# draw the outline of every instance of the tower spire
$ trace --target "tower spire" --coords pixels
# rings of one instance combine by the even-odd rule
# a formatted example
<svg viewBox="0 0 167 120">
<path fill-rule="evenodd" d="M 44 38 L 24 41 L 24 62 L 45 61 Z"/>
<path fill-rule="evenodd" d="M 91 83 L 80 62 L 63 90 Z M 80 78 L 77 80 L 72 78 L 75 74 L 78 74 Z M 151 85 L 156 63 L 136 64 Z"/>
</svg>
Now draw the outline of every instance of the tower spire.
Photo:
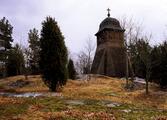
<svg viewBox="0 0 167 120">
<path fill-rule="evenodd" d="M 110 11 L 112 11 L 108 8 L 107 10 L 108 12 L 107 16 L 110 17 Z"/>
</svg>

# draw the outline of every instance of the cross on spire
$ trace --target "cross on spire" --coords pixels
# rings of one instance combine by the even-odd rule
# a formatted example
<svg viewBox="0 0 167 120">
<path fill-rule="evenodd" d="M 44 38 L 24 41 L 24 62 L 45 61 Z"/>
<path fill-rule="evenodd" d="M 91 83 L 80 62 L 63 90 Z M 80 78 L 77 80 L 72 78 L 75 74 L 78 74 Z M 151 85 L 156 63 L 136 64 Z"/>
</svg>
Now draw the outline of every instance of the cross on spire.
<svg viewBox="0 0 167 120">
<path fill-rule="evenodd" d="M 107 16 L 110 17 L 110 11 L 112 11 L 108 8 L 107 10 L 108 12 Z"/>
</svg>

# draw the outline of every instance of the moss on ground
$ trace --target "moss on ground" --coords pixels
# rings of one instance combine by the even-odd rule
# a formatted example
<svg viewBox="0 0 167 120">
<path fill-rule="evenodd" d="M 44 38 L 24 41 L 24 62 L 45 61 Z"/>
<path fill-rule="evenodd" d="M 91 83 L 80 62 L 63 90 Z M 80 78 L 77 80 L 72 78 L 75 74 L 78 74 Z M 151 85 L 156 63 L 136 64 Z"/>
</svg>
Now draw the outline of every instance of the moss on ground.
<svg viewBox="0 0 167 120">
<path fill-rule="evenodd" d="M 4 120 L 13 119 L 30 120 L 34 119 L 43 120 L 82 120 L 86 119 L 91 120 L 101 120 L 102 118 L 106 118 L 106 120 L 113 120 L 110 118 L 115 118 L 118 120 L 124 119 L 127 120 L 156 120 L 157 117 L 161 116 L 165 118 L 167 115 L 167 96 L 164 92 L 160 91 L 156 91 L 155 89 L 150 88 L 150 95 L 145 95 L 143 90 L 136 90 L 132 92 L 128 92 L 122 88 L 123 81 L 118 80 L 115 78 L 97 78 L 96 80 L 92 80 L 86 83 L 82 81 L 68 81 L 67 85 L 63 88 L 62 95 L 64 96 L 56 97 L 50 97 L 24 98 L 0 97 L 0 119 Z M 43 83 L 40 76 L 30 76 L 29 79 L 33 84 L 20 88 L 13 89 L 14 92 L 37 92 L 48 93 L 48 89 Z M 24 76 L 20 76 L 16 77 L 11 77 L 0 81 L 0 89 L 5 91 L 7 87 L 6 86 L 10 83 L 15 81 L 19 79 L 24 79 Z M 84 104 L 71 104 L 66 101 L 74 101 L 82 102 Z M 117 103 L 120 105 L 110 106 L 106 106 L 111 103 Z"/>
</svg>

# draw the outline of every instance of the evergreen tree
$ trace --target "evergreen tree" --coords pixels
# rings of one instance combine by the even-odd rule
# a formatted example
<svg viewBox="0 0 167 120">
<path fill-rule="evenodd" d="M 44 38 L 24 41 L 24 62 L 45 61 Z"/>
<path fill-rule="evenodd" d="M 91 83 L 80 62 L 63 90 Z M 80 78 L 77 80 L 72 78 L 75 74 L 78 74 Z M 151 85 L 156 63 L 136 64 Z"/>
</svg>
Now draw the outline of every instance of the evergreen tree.
<svg viewBox="0 0 167 120">
<path fill-rule="evenodd" d="M 9 76 L 11 76 L 23 74 L 25 66 L 25 64 L 23 52 L 21 48 L 17 43 L 13 48 L 14 49 L 10 49 L 7 62 L 7 72 Z"/>
<path fill-rule="evenodd" d="M 73 81 L 76 77 L 76 73 L 75 68 L 73 62 L 73 60 L 71 59 L 69 59 L 68 66 L 68 77 L 69 79 L 73 79 Z"/>
<path fill-rule="evenodd" d="M 146 38 L 143 39 L 143 38 L 138 41 L 137 44 L 138 54 L 141 61 L 144 66 L 145 77 L 146 85 L 146 94 L 147 94 L 149 93 L 148 88 L 148 83 L 150 79 L 151 73 L 151 66 L 152 68 L 151 63 L 151 53 L 152 49 L 150 45 L 149 44 L 147 36 Z"/>
<path fill-rule="evenodd" d="M 1 46 L 0 51 L 0 63 L 1 61 L 0 67 L 0 71 L 2 75 L 3 73 L 3 76 L 7 76 L 7 63 L 6 65 L 7 61 L 8 53 L 9 49 L 11 49 L 11 42 L 13 42 L 12 36 L 12 32 L 13 28 L 9 22 L 4 16 L 0 21 L 0 48 Z"/>
<path fill-rule="evenodd" d="M 0 30 L 2 34 L 1 38 L 4 42 L 5 49 L 10 49 L 11 47 L 11 42 L 13 42 L 12 35 L 13 28 L 9 22 L 4 16 L 0 21 Z"/>
<path fill-rule="evenodd" d="M 30 55 L 29 58 L 29 63 L 31 70 L 32 74 L 36 74 L 39 73 L 39 56 L 40 46 L 39 42 L 40 44 L 39 40 L 38 29 L 37 31 L 34 27 L 34 29 L 30 30 L 28 34 L 28 39 L 30 51 L 29 49 L 30 54 L 28 55 Z"/>
<path fill-rule="evenodd" d="M 148 42 L 143 39 L 140 39 L 133 44 L 134 45 L 129 46 L 130 54 L 131 54 L 132 62 L 134 68 L 135 74 L 136 76 L 141 77 L 146 79 L 147 87 L 148 90 L 148 81 L 150 81 L 158 84 L 162 88 L 166 88 L 167 86 L 167 80 L 166 82 L 167 74 L 167 42 L 164 42 L 162 45 L 151 47 Z"/>
<path fill-rule="evenodd" d="M 166 88 L 167 86 L 167 79 L 166 81 L 167 75 L 167 42 L 165 42 L 160 46 L 161 50 L 161 58 L 160 71 L 159 72 L 161 76 L 159 79 L 159 83 L 161 88 Z"/>
<path fill-rule="evenodd" d="M 135 42 L 134 44 L 129 47 L 131 48 L 130 51 L 132 60 L 132 64 L 134 68 L 135 73 L 137 76 L 145 78 L 146 84 L 146 93 L 147 95 L 149 91 L 148 90 L 148 83 L 150 79 L 151 75 L 151 67 L 152 69 L 151 60 L 151 54 L 152 48 L 149 44 L 148 39 L 147 37 L 140 39 L 136 41 Z"/>
<path fill-rule="evenodd" d="M 59 28 L 55 19 L 51 18 L 52 17 L 47 17 L 45 21 L 42 24 L 41 36 L 40 43 L 40 49 L 41 47 L 40 56 L 40 67 L 44 83 L 48 86 L 51 91 L 56 91 L 58 88 L 63 86 L 64 85 L 65 85 L 67 78 L 67 49 L 65 45 L 64 38 Z"/>
<path fill-rule="evenodd" d="M 160 73 L 161 69 L 160 71 L 161 67 L 161 51 L 160 46 L 154 46 L 152 51 L 151 54 L 151 67 L 152 65 L 151 70 L 151 78 L 153 81 L 154 82 L 159 84 L 159 80 L 161 76 L 161 71 Z"/>
<path fill-rule="evenodd" d="M 146 74 L 145 67 L 144 63 L 143 63 L 139 53 L 140 53 L 140 49 L 138 49 L 142 46 L 142 42 L 139 41 L 141 40 L 138 40 L 134 42 L 129 45 L 128 48 L 132 64 L 133 70 L 135 75 L 142 78 L 145 78 L 145 72 Z"/>
</svg>

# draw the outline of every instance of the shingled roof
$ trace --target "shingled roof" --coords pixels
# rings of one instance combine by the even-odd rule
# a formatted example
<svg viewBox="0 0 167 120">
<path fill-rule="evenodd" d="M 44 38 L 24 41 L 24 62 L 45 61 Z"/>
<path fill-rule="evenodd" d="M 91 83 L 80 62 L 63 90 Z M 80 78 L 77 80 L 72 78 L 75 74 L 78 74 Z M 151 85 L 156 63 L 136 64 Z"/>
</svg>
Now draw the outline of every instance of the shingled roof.
<svg viewBox="0 0 167 120">
<path fill-rule="evenodd" d="M 111 30 L 121 31 L 125 31 L 126 30 L 122 29 L 118 20 L 114 18 L 108 17 L 102 21 L 99 27 L 99 31 L 96 33 L 96 35 L 100 33 L 102 31 L 106 29 Z"/>
</svg>

